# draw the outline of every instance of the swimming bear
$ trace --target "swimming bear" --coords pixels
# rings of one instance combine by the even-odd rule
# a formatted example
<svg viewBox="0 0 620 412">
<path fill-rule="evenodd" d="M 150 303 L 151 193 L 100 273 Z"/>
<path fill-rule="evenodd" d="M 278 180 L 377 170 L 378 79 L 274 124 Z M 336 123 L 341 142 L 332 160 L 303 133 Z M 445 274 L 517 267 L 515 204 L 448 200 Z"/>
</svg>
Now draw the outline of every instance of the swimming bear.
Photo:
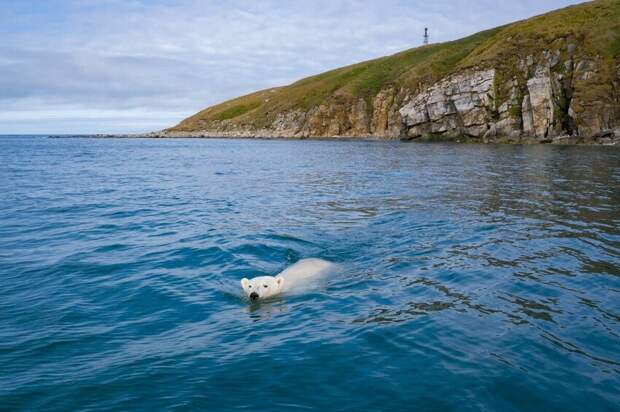
<svg viewBox="0 0 620 412">
<path fill-rule="evenodd" d="M 283 293 L 308 284 L 325 274 L 334 267 L 333 263 L 320 259 L 312 258 L 302 260 L 289 267 L 276 276 L 262 276 L 251 279 L 245 278 L 241 280 L 241 285 L 247 297 L 253 302 L 277 296 Z"/>
</svg>

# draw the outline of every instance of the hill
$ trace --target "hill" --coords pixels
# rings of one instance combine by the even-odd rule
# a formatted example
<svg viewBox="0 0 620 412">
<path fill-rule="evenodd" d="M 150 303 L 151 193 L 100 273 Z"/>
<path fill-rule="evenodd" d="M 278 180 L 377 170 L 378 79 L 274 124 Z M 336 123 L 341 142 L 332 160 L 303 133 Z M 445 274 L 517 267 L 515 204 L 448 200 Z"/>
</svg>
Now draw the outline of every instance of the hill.
<svg viewBox="0 0 620 412">
<path fill-rule="evenodd" d="M 467 139 L 483 141 L 545 142 L 555 140 L 573 141 L 614 137 L 614 130 L 620 134 L 620 0 L 599 0 L 563 9 L 483 32 L 455 41 L 410 49 L 390 56 L 348 66 L 304 79 L 287 86 L 263 90 L 210 107 L 159 133 L 163 136 L 307 137 L 365 137 L 419 139 Z"/>
</svg>

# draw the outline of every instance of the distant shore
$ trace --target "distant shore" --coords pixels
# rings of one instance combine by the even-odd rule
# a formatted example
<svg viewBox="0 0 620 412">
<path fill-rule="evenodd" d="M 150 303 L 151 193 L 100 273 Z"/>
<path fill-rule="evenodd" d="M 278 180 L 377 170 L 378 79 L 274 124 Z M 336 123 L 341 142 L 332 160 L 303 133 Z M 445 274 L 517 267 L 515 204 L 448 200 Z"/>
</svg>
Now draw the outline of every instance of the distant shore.
<svg viewBox="0 0 620 412">
<path fill-rule="evenodd" d="M 460 138 L 425 138 L 411 139 L 407 138 L 389 139 L 379 136 L 348 136 L 344 137 L 338 136 L 307 137 L 287 136 L 277 136 L 265 134 L 255 135 L 232 133 L 190 132 L 185 133 L 164 131 L 144 133 L 108 134 L 88 134 L 48 135 L 47 137 L 52 139 L 71 138 L 90 138 L 105 139 L 109 138 L 118 139 L 123 138 L 132 139 L 180 139 L 184 138 L 199 139 L 246 139 L 269 140 L 322 140 L 345 141 L 394 141 L 431 143 L 435 142 L 454 143 L 497 144 L 520 144 L 533 145 L 537 144 L 599 146 L 615 146 L 620 147 L 620 129 L 605 131 L 590 137 L 574 136 L 562 136 L 546 139 L 539 139 L 535 137 L 522 136 L 518 138 L 494 138 L 491 142 L 483 139 L 464 136 Z"/>
</svg>

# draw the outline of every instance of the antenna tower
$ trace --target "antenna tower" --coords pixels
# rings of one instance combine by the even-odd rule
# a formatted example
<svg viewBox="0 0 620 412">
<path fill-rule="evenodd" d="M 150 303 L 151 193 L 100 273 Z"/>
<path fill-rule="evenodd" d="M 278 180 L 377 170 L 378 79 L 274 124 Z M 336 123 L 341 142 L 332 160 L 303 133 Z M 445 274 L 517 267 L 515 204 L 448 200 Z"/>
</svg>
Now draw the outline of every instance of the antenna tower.
<svg viewBox="0 0 620 412">
<path fill-rule="evenodd" d="M 424 39 L 424 43 L 422 44 L 427 45 L 429 44 L 429 39 L 428 28 L 425 28 Z"/>
</svg>

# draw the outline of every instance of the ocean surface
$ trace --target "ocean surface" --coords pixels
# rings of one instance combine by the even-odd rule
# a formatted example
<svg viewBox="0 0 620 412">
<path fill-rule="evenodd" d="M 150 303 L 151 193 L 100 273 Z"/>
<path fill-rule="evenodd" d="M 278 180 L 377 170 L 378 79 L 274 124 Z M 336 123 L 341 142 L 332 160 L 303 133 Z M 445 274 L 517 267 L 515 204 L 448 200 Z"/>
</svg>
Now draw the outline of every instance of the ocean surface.
<svg viewBox="0 0 620 412">
<path fill-rule="evenodd" d="M 600 147 L 503 146 L 378 142 L 207 140 L 72 139 L 0 136 L 0 411 L 19 411 L 247 410 L 256 411 L 620 411 L 620 149 Z M 240 278 L 275 274 L 301 259 L 312 257 L 333 261 L 340 267 L 323 285 L 307 293 L 252 305 L 242 297 Z"/>
</svg>

